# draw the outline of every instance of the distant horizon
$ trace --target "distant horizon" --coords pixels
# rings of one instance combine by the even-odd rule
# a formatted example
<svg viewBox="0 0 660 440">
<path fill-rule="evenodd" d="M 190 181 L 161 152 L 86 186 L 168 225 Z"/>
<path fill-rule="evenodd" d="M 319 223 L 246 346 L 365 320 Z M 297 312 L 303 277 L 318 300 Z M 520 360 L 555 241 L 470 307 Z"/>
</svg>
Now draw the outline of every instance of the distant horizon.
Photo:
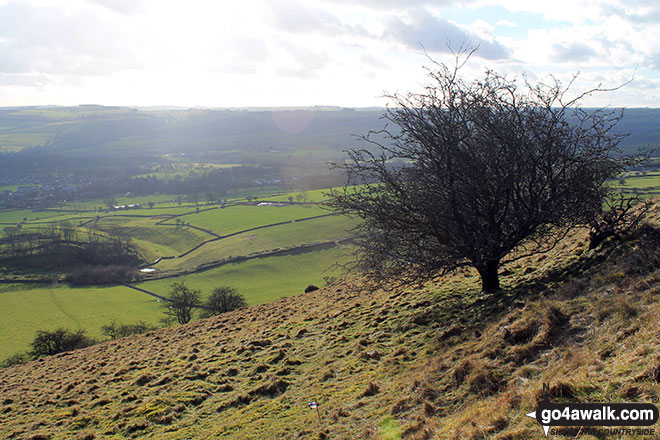
<svg viewBox="0 0 660 440">
<path fill-rule="evenodd" d="M 242 107 L 206 106 L 147 105 L 115 105 L 93 104 L 81 104 L 63 105 L 55 104 L 40 104 L 17 106 L 0 106 L 0 110 L 21 109 L 33 108 L 38 109 L 56 108 L 60 109 L 65 108 L 82 108 L 87 107 L 136 109 L 148 111 L 169 110 L 178 110 L 182 111 L 191 110 L 214 110 L 237 111 L 292 111 L 303 110 L 326 111 L 340 111 L 344 110 L 367 111 L 385 111 L 389 107 L 368 106 L 360 107 L 329 105 L 289 106 L 246 106 Z M 660 110 L 660 104 L 656 107 L 648 106 L 643 107 L 627 106 L 607 106 L 603 107 L 595 106 L 580 106 L 576 108 L 591 109 L 605 108 L 615 110 Z"/>
<path fill-rule="evenodd" d="M 199 110 L 300 110 L 320 110 L 339 111 L 347 109 L 360 111 L 377 110 L 385 110 L 386 107 L 369 106 L 363 107 L 339 106 L 333 105 L 285 106 L 244 106 L 240 107 L 212 106 L 214 107 L 197 105 L 192 106 L 162 105 L 111 105 L 86 103 L 82 104 L 61 105 L 59 104 L 39 104 L 16 106 L 0 106 L 0 109 L 35 108 L 73 108 L 88 107 L 142 109 L 161 109 L 184 110 L 194 109 Z"/>
</svg>

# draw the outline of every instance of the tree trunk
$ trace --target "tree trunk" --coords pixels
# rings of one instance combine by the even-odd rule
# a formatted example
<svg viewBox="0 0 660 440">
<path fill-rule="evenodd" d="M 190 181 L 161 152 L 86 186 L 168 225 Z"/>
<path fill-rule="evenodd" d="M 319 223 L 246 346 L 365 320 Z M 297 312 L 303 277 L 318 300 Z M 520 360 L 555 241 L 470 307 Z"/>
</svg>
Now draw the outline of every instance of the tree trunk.
<svg viewBox="0 0 660 440">
<path fill-rule="evenodd" d="M 500 290 L 498 269 L 499 267 L 499 261 L 492 260 L 488 260 L 482 265 L 476 268 L 481 276 L 482 284 L 482 291 L 488 293 L 492 293 L 496 292 Z"/>
</svg>

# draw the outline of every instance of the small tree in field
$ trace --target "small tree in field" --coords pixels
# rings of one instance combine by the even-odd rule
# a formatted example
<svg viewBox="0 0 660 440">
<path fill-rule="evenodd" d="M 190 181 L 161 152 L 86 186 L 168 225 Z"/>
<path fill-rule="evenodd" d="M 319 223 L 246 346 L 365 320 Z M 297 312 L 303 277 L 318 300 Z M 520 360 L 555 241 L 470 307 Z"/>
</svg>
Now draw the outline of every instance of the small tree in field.
<svg viewBox="0 0 660 440">
<path fill-rule="evenodd" d="M 470 82 L 463 81 L 457 74 L 465 60 L 458 56 L 455 68 L 437 63 L 430 72 L 431 83 L 422 94 L 389 95 L 394 104 L 383 116 L 390 126 L 362 137 L 370 148 L 347 151 L 349 160 L 341 166 L 348 174 L 350 184 L 367 184 L 332 192 L 331 206 L 360 218 L 359 263 L 375 277 L 420 282 L 432 278 L 439 272 L 466 266 L 474 266 L 480 275 L 484 292 L 499 291 L 499 267 L 508 261 L 551 249 L 571 228 L 584 223 L 601 211 L 608 190 L 604 182 L 624 169 L 626 161 L 615 156 L 616 147 L 622 136 L 614 133 L 613 128 L 621 117 L 621 111 L 585 110 L 578 107 L 583 97 L 603 89 L 596 88 L 568 99 L 569 88 L 555 80 L 549 85 L 519 84 L 489 69 L 481 80 Z"/>
<path fill-rule="evenodd" d="M 203 316 L 208 317 L 224 313 L 241 308 L 246 307 L 247 304 L 243 296 L 234 288 L 226 286 L 222 286 L 214 289 L 204 306 Z"/>
<path fill-rule="evenodd" d="M 187 324 L 192 318 L 192 313 L 194 309 L 200 307 L 201 303 L 201 294 L 200 290 L 188 288 L 183 282 L 176 282 L 171 285 L 170 291 L 169 302 L 165 304 L 168 308 L 166 314 L 176 319 L 181 324 Z"/>
</svg>

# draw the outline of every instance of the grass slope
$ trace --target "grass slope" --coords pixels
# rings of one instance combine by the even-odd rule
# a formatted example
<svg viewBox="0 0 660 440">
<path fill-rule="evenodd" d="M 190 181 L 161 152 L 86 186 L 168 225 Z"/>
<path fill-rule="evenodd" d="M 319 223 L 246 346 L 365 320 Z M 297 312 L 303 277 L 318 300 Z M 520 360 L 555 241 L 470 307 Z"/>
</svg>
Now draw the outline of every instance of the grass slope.
<svg viewBox="0 0 660 440">
<path fill-rule="evenodd" d="M 246 297 L 246 301 L 251 305 L 264 303 L 276 300 L 284 296 L 292 296 L 302 293 L 307 286 L 311 284 L 323 286 L 325 277 L 335 277 L 342 274 L 342 270 L 334 264 L 348 262 L 350 248 L 340 247 L 330 249 L 307 252 L 296 255 L 287 255 L 272 257 L 258 258 L 238 263 L 233 263 L 198 273 L 173 278 L 142 282 L 137 285 L 150 291 L 166 296 L 172 283 L 176 281 L 184 281 L 190 287 L 200 289 L 204 295 L 208 295 L 214 287 L 226 285 L 236 287 L 238 291 Z"/>
<path fill-rule="evenodd" d="M 356 224 L 350 218 L 341 216 L 331 216 L 300 222 L 292 223 L 251 231 L 208 243 L 196 250 L 180 258 L 163 260 L 155 266 L 159 271 L 165 272 L 169 271 L 192 270 L 206 263 L 227 259 L 233 256 L 248 255 L 301 245 L 340 239 L 352 235 L 348 231 Z M 276 270 L 282 270 L 279 266 Z M 284 268 L 286 272 L 290 272 Z"/>
<path fill-rule="evenodd" d="M 234 206 L 179 216 L 181 220 L 201 228 L 210 230 L 221 235 L 225 235 L 260 226 L 287 221 L 328 214 L 330 211 L 311 205 L 290 205 L 288 206 Z"/>
<path fill-rule="evenodd" d="M 660 316 L 660 259 L 657 234 L 608 252 L 586 251 L 586 234 L 575 234 L 551 253 L 522 261 L 504 269 L 504 292 L 496 296 L 482 295 L 475 286 L 476 274 L 468 270 L 437 280 L 420 289 L 393 289 L 369 292 L 361 279 L 349 278 L 318 291 L 249 308 L 208 319 L 132 337 L 6 369 L 0 371 L 0 436 L 7 438 L 73 438 L 102 439 L 120 438 L 318 439 L 541 439 L 542 429 L 524 414 L 533 410 L 542 396 L 542 383 L 550 383 L 552 400 L 585 401 L 650 401 L 660 395 L 657 379 L 660 347 L 656 324 Z M 319 403 L 319 416 L 306 405 L 312 399 Z"/>
<path fill-rule="evenodd" d="M 657 372 L 660 361 L 660 344 L 654 324 L 660 317 L 660 256 L 657 232 L 608 252 L 586 250 L 586 233 L 576 233 L 550 254 L 519 261 L 504 269 L 504 292 L 494 296 L 481 294 L 475 286 L 476 273 L 465 270 L 417 289 L 392 288 L 369 293 L 361 279 L 349 278 L 318 291 L 249 308 L 208 319 L 103 344 L 0 371 L 0 436 L 10 439 L 118 438 L 321 439 L 541 439 L 541 427 L 523 414 L 532 411 L 542 398 L 542 383 L 550 383 L 552 400 L 585 401 L 650 401 L 660 395 Z M 319 403 L 319 418 L 306 404 L 313 399 Z"/>
</svg>

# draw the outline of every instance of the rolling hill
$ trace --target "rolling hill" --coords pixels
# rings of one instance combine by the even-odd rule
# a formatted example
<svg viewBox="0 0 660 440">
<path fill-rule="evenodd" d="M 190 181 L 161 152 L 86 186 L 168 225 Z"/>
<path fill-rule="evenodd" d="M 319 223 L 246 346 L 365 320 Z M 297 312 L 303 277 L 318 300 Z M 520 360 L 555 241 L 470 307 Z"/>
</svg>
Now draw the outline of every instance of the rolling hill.
<svg viewBox="0 0 660 440">
<path fill-rule="evenodd" d="M 118 155 L 190 153 L 221 151 L 225 153 L 224 159 L 238 163 L 251 159 L 267 160 L 285 151 L 295 151 L 301 148 L 324 147 L 338 152 L 356 144 L 355 136 L 383 128 L 384 124 L 380 117 L 385 109 L 373 108 L 361 109 L 314 107 L 294 109 L 165 109 L 154 110 L 125 107 L 80 106 L 76 107 L 36 107 L 0 108 L 0 152 L 15 151 L 44 146 L 43 152 L 71 155 Z M 660 143 L 660 133 L 657 128 L 660 117 L 660 109 L 634 108 L 625 110 L 623 118 L 615 129 L 619 132 L 630 134 L 621 144 L 624 150 Z"/>
</svg>

